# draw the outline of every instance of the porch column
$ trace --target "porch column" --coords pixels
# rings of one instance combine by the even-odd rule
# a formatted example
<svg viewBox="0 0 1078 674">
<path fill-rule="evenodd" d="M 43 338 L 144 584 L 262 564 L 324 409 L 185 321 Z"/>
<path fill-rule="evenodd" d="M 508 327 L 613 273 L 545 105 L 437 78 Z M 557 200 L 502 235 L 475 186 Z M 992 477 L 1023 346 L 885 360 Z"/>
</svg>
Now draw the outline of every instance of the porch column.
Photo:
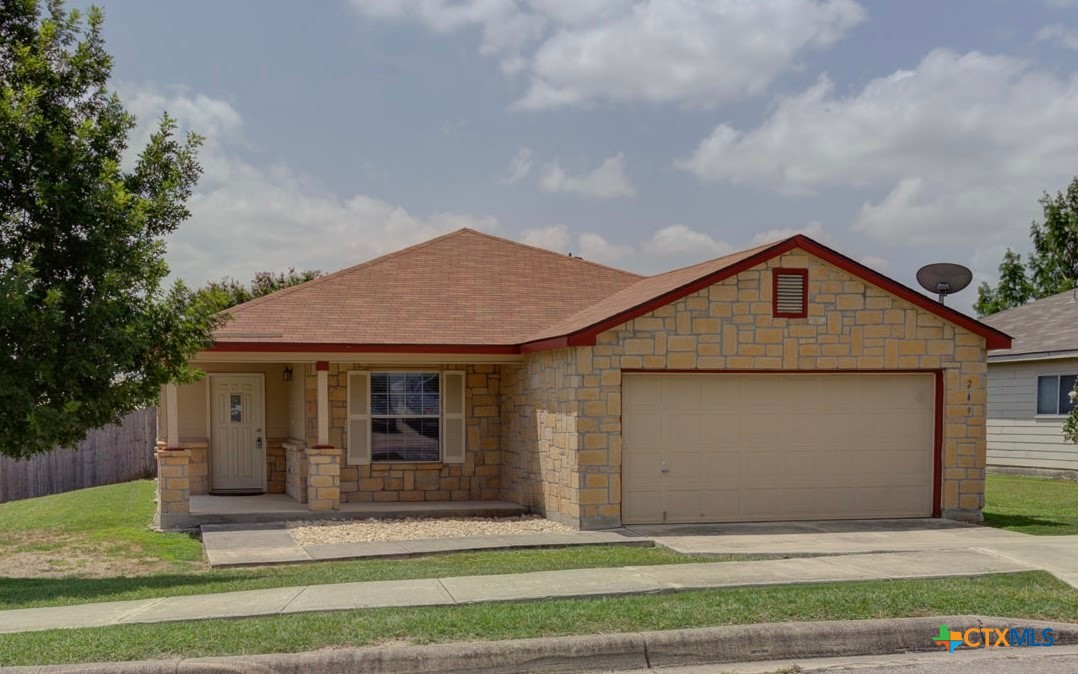
<svg viewBox="0 0 1078 674">
<path fill-rule="evenodd" d="M 165 434 L 165 446 L 169 448 L 180 448 L 180 441 L 178 429 L 178 405 L 177 386 L 173 383 L 167 383 L 164 388 L 164 402 L 166 423 Z"/>
<path fill-rule="evenodd" d="M 318 361 L 316 365 L 317 377 L 317 446 L 329 446 L 329 429 L 330 425 L 329 410 L 328 377 L 329 364 L 325 361 Z"/>
<path fill-rule="evenodd" d="M 158 468 L 157 487 L 157 509 L 156 518 L 158 526 L 162 529 L 180 529 L 188 526 L 190 518 L 190 485 L 189 474 L 191 454 L 190 450 L 158 448 L 156 455 Z"/>
</svg>

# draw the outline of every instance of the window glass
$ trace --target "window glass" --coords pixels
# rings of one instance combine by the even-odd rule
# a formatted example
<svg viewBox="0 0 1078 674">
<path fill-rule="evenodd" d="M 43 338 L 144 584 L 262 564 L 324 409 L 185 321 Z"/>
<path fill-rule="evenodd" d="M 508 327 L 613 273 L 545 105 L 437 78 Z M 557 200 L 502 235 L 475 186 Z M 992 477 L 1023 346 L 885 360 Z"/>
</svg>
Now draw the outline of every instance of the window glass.
<svg viewBox="0 0 1078 674">
<path fill-rule="evenodd" d="M 1058 390 L 1058 377 L 1054 375 L 1038 377 L 1037 408 L 1037 414 L 1057 414 Z"/>
<path fill-rule="evenodd" d="M 440 457 L 440 377 L 438 372 L 376 372 L 371 374 L 371 461 L 438 461 Z"/>
<path fill-rule="evenodd" d="M 1070 400 L 1070 393 L 1074 388 L 1076 380 L 1076 375 L 1062 375 L 1059 379 L 1059 414 L 1069 414 L 1075 406 Z"/>
<path fill-rule="evenodd" d="M 242 399 L 240 394 L 230 394 L 230 421 L 233 423 L 242 423 Z"/>
</svg>

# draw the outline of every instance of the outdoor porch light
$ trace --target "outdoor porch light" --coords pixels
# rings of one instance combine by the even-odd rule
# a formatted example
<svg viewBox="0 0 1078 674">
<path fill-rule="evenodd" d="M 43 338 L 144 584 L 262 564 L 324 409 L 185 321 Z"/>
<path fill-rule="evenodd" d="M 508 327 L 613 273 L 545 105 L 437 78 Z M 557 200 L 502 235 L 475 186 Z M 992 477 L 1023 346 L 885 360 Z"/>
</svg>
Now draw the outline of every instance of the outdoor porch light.
<svg viewBox="0 0 1078 674">
<path fill-rule="evenodd" d="M 290 366 L 286 366 L 283 371 L 283 381 L 288 382 L 292 381 L 293 374 L 293 370 Z"/>
</svg>

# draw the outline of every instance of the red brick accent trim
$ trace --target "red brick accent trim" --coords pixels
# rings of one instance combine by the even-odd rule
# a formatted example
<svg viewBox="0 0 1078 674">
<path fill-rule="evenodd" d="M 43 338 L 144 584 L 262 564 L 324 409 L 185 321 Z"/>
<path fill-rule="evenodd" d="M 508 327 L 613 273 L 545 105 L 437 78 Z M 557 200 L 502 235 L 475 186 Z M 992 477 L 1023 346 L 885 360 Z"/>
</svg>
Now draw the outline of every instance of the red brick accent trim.
<svg viewBox="0 0 1078 674">
<path fill-rule="evenodd" d="M 329 371 L 329 365 L 328 361 L 316 361 L 316 371 Z"/>
</svg>

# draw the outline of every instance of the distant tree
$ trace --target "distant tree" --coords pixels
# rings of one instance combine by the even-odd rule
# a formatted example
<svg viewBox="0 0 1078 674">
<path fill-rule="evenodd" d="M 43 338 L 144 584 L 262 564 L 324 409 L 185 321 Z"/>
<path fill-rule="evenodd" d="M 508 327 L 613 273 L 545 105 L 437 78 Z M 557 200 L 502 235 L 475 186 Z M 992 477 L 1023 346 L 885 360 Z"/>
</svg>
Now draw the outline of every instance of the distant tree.
<svg viewBox="0 0 1078 674">
<path fill-rule="evenodd" d="M 1028 277 L 1020 255 L 1008 248 L 998 269 L 1000 276 L 999 284 L 994 288 L 983 282 L 978 289 L 978 298 L 974 306 L 978 314 L 982 316 L 988 315 L 1019 306 L 1029 301 L 1034 295 L 1034 289 L 1033 284 Z"/>
<path fill-rule="evenodd" d="M 1023 267 L 1019 255 L 1008 249 L 999 268 L 1000 283 L 994 288 L 985 283 L 980 286 L 975 307 L 979 315 L 984 316 L 1021 305 L 1030 300 L 1043 298 L 1078 287 L 1078 177 L 1074 177 L 1064 192 L 1058 192 L 1054 198 L 1045 192 L 1039 201 L 1043 212 L 1043 223 L 1033 222 L 1029 231 L 1034 250 Z"/>
<path fill-rule="evenodd" d="M 224 308 L 232 307 L 286 288 L 306 282 L 322 276 L 322 272 L 318 270 L 306 270 L 297 272 L 293 267 L 286 272 L 257 272 L 249 285 L 245 285 L 230 277 L 225 277 L 218 281 L 211 281 L 199 291 L 208 295 L 216 303 Z"/>
<path fill-rule="evenodd" d="M 88 9 L 85 24 L 77 11 L 66 12 L 62 0 L 0 0 L 0 453 L 19 458 L 80 442 L 88 430 L 116 421 L 130 411 L 155 402 L 161 385 L 170 381 L 190 381 L 198 375 L 188 364 L 190 356 L 210 344 L 212 331 L 220 320 L 213 298 L 193 294 L 179 282 L 166 289 L 165 237 L 189 216 L 186 204 L 201 171 L 196 159 L 199 137 L 176 138 L 176 125 L 166 114 L 129 170 L 122 161 L 135 120 L 107 88 L 112 65 L 102 38 L 103 15 L 97 7 Z"/>
</svg>

